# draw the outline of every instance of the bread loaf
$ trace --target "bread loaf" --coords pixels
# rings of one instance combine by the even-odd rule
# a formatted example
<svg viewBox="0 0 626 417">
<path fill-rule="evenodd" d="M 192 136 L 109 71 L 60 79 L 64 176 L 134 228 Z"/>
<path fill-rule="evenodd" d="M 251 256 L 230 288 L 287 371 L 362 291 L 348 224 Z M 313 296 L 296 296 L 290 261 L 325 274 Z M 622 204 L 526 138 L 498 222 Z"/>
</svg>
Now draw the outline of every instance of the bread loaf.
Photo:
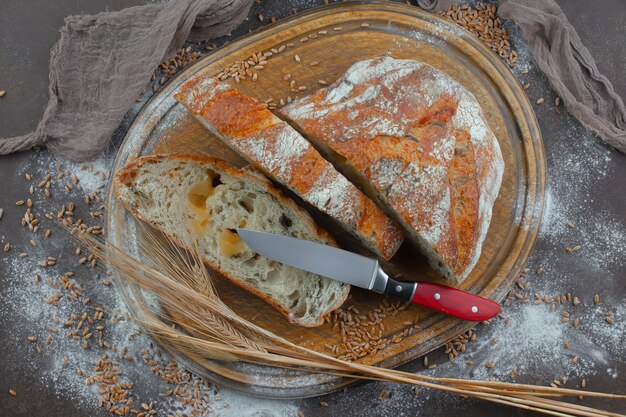
<svg viewBox="0 0 626 417">
<path fill-rule="evenodd" d="M 284 196 L 260 175 L 243 171 L 215 158 L 179 155 L 158 155 L 139 158 L 118 172 L 114 180 L 116 195 L 131 213 L 162 231 L 181 247 L 190 248 L 197 242 L 204 262 L 233 282 L 257 295 L 277 308 L 293 323 L 308 327 L 322 325 L 325 316 L 342 304 L 348 295 L 349 286 L 330 279 L 264 258 L 252 251 L 237 235 L 236 228 L 245 228 L 281 234 L 331 245 L 336 245 L 330 236 L 315 225 L 309 215 Z"/>
<path fill-rule="evenodd" d="M 448 75 L 428 65 L 414 61 L 381 57 L 356 63 L 334 84 L 284 106 L 279 113 L 299 126 L 298 130 L 347 176 L 360 187 L 403 226 L 407 237 L 416 242 L 435 268 L 444 276 L 456 282 L 464 281 L 478 261 L 491 218 L 492 208 L 500 186 L 504 165 L 497 140 L 485 121 L 481 108 L 474 97 Z"/>
<path fill-rule="evenodd" d="M 270 178 L 288 188 L 312 206 L 329 216 L 374 254 L 386 260 L 391 258 L 403 241 L 403 235 L 399 225 L 384 214 L 377 206 L 318 153 L 313 146 L 290 126 L 278 118 L 256 100 L 224 82 L 208 77 L 199 76 L 183 85 L 174 97 L 193 112 L 204 125 L 242 156 Z"/>
</svg>

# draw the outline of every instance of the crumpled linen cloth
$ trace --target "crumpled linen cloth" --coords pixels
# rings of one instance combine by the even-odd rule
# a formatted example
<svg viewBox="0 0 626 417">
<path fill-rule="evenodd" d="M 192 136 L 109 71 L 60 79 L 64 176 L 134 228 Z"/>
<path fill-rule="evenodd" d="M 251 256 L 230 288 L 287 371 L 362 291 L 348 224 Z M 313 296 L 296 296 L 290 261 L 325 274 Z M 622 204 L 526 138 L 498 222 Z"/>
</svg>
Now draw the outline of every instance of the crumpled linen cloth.
<svg viewBox="0 0 626 417">
<path fill-rule="evenodd" d="M 186 40 L 206 40 L 228 34 L 246 18 L 253 0 L 171 0 L 166 3 L 144 5 L 93 15 L 70 16 L 65 20 L 60 39 L 51 50 L 49 78 L 49 99 L 42 118 L 34 132 L 17 137 L 0 138 L 0 154 L 6 154 L 43 145 L 62 157 L 74 161 L 94 160 L 107 145 L 126 113 L 145 89 L 154 70 L 164 59 L 174 55 Z"/>
<path fill-rule="evenodd" d="M 626 111 L 623 100 L 615 91 L 610 81 L 600 73 L 590 52 L 582 43 L 576 31 L 554 0 L 501 0 L 498 13 L 501 17 L 514 20 L 521 28 L 525 39 L 531 47 L 536 62 L 564 103 L 569 112 L 581 122 L 584 126 L 598 135 L 607 143 L 622 152 L 626 154 Z M 443 10 L 457 2 L 453 0 L 418 0 L 418 4 L 425 9 L 435 11 Z"/>
<path fill-rule="evenodd" d="M 107 144 L 126 112 L 144 89 L 153 70 L 164 58 L 173 54 L 186 39 L 203 40 L 228 33 L 245 18 L 253 0 L 173 0 L 165 4 L 151 4 L 93 16 L 69 17 L 61 33 L 61 40 L 52 48 L 50 68 L 50 98 L 43 117 L 35 132 L 15 138 L 0 138 L 0 155 L 44 144 L 54 152 L 70 160 L 81 161 L 96 158 Z M 501 0 L 499 11 L 501 16 L 515 21 L 521 28 L 539 67 L 546 75 L 572 115 L 611 146 L 626 154 L 626 112 L 622 98 L 615 92 L 609 80 L 600 74 L 590 53 L 582 44 L 576 32 L 554 0 Z M 418 0 L 418 4 L 426 10 L 440 11 L 454 4 L 456 0 Z"/>
</svg>

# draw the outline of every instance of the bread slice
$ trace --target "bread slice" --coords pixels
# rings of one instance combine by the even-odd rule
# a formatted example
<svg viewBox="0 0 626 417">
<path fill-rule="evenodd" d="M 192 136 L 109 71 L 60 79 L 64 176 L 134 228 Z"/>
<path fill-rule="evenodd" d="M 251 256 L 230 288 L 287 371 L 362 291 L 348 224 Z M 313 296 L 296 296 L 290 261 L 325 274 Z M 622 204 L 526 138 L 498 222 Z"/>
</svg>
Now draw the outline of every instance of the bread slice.
<svg viewBox="0 0 626 417">
<path fill-rule="evenodd" d="M 452 281 L 461 282 L 469 275 L 479 258 L 503 174 L 504 164 L 498 142 L 485 121 L 480 106 L 472 95 L 445 73 L 420 62 L 381 57 L 356 63 L 334 84 L 282 107 L 279 114 L 298 126 L 298 131 L 308 139 L 349 178 L 359 186 L 403 226 L 407 237 L 416 243 L 438 271 Z"/>
<path fill-rule="evenodd" d="M 335 225 L 341 227 L 371 252 L 386 260 L 392 257 L 403 241 L 403 234 L 398 224 L 383 213 L 375 204 L 319 154 L 315 148 L 295 130 L 254 99 L 228 84 L 207 76 L 199 76 L 184 84 L 174 97 L 193 112 L 204 125 L 238 153 L 271 179 L 285 186 L 313 207 L 335 220 Z"/>
<path fill-rule="evenodd" d="M 204 262 L 241 287 L 255 294 L 278 309 L 292 322 L 305 327 L 319 326 L 323 323 L 324 317 L 343 303 L 348 295 L 349 286 L 330 279 L 264 258 L 251 250 L 237 235 L 235 228 L 246 228 L 286 235 L 330 245 L 336 245 L 331 237 L 315 225 L 309 215 L 284 196 L 260 175 L 235 168 L 224 161 L 216 158 L 173 154 L 142 157 L 127 165 L 116 174 L 114 184 L 117 197 L 132 214 L 162 231 L 181 247 L 190 248 L 197 242 Z"/>
</svg>

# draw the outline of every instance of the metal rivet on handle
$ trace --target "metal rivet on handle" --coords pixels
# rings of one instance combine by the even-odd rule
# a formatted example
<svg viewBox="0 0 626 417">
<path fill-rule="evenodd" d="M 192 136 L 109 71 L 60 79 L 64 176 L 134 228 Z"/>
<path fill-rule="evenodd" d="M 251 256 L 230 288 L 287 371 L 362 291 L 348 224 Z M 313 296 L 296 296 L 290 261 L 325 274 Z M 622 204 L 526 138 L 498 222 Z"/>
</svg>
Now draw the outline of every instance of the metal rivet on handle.
<svg viewBox="0 0 626 417">
<path fill-rule="evenodd" d="M 471 310 L 473 313 L 477 313 L 478 311 L 478 307 L 474 306 L 472 306 Z"/>
<path fill-rule="evenodd" d="M 396 293 L 397 292 L 401 292 L 402 291 L 402 287 L 399 285 L 398 284 L 395 288 Z"/>
<path fill-rule="evenodd" d="M 439 293 L 435 293 L 434 295 L 434 299 L 437 300 L 439 300 L 441 297 Z"/>
</svg>

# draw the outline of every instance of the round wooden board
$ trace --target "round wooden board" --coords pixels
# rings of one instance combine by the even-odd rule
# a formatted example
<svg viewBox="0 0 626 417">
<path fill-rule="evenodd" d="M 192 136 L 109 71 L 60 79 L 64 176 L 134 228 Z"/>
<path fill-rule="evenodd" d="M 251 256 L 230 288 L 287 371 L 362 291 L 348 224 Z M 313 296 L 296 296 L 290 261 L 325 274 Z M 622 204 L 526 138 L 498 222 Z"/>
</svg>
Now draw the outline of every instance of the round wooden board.
<svg viewBox="0 0 626 417">
<path fill-rule="evenodd" d="M 114 171 L 138 156 L 162 152 L 204 153 L 222 157 L 238 165 L 244 162 L 199 124 L 173 97 L 175 89 L 197 74 L 213 75 L 255 53 L 291 43 L 284 51 L 271 57 L 256 81 L 244 80 L 236 86 L 261 101 L 273 98 L 275 102 L 296 94 L 289 92 L 289 82 L 282 79 L 287 73 L 307 90 L 299 95 L 309 94 L 320 86 L 319 80 L 334 81 L 354 62 L 386 54 L 397 58 L 412 59 L 428 63 L 452 76 L 477 98 L 500 144 L 506 166 L 501 189 L 493 211 L 493 217 L 480 259 L 472 274 L 460 288 L 500 301 L 511 288 L 533 246 L 538 230 L 543 206 L 546 166 L 540 132 L 531 106 L 524 92 L 510 71 L 497 56 L 472 35 L 451 22 L 415 7 L 394 3 L 336 3 L 301 14 L 256 32 L 223 47 L 177 75 L 153 97 L 133 123 L 115 161 Z M 387 367 L 395 367 L 440 346 L 470 328 L 472 324 L 413 306 L 385 319 L 384 338 L 401 339 L 375 354 L 360 359 L 364 363 Z M 212 379 L 254 395 L 287 398 L 319 395 L 342 387 L 353 380 L 292 372 L 287 373 L 269 367 L 215 362 L 210 364 L 211 371 L 200 367 L 188 358 L 178 358 L 188 367 Z M 221 296 L 238 314 L 299 344 L 330 353 L 325 344 L 341 344 L 340 332 L 328 325 L 312 329 L 292 325 L 278 312 L 257 298 L 227 282 L 217 284 Z M 113 243 L 139 256 L 136 242 L 142 237 L 133 232 L 135 223 L 110 193 L 109 197 L 108 236 Z M 421 257 L 405 244 L 392 262 L 410 279 L 436 279 Z M 384 300 L 374 293 L 353 289 L 346 305 L 355 305 L 362 315 L 372 311 Z M 128 297 L 141 297 L 140 291 L 118 278 L 118 283 Z M 295 62 L 296 53 L 302 62 Z"/>
</svg>

